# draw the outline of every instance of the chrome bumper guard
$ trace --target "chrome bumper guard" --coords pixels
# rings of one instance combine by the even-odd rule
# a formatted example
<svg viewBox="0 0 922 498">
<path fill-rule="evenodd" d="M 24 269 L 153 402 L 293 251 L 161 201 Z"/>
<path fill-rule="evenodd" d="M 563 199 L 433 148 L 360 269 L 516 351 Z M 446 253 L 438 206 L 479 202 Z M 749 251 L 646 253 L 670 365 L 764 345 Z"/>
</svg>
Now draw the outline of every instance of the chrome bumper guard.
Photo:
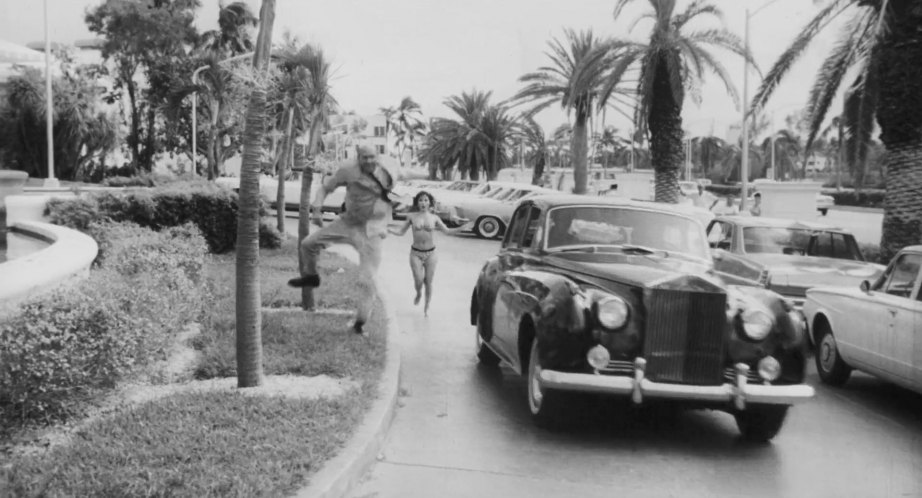
<svg viewBox="0 0 922 498">
<path fill-rule="evenodd" d="M 625 377 L 543 370 L 538 374 L 542 388 L 616 395 L 630 395 L 634 403 L 639 404 L 646 398 L 690 400 L 721 402 L 732 402 L 737 411 L 745 409 L 747 403 L 792 405 L 812 398 L 815 393 L 813 387 L 806 385 L 762 385 L 748 383 L 747 377 L 749 366 L 741 363 L 736 365 L 736 382 L 723 384 L 718 386 L 700 386 L 652 382 L 645 378 L 646 359 L 639 358 L 634 361 L 634 377 Z"/>
</svg>

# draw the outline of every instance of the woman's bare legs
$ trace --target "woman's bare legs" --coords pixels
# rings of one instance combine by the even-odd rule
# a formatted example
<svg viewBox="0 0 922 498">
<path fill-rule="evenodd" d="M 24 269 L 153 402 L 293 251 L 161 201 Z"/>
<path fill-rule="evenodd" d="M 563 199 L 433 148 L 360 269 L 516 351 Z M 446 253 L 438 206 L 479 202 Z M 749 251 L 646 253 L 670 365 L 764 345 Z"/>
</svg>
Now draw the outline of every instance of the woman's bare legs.
<svg viewBox="0 0 922 498">
<path fill-rule="evenodd" d="M 425 271 L 424 279 L 425 295 L 424 316 L 428 316 L 428 310 L 430 305 L 432 294 L 432 288 L 435 270 L 437 263 L 437 256 L 433 251 L 426 260 L 424 265 Z"/>
<path fill-rule="evenodd" d="M 414 301 L 414 305 L 419 304 L 422 294 L 422 288 L 424 284 L 425 274 L 426 274 L 424 258 L 419 255 L 416 251 L 410 250 L 410 266 L 414 281 L 414 285 L 416 293 Z"/>
</svg>

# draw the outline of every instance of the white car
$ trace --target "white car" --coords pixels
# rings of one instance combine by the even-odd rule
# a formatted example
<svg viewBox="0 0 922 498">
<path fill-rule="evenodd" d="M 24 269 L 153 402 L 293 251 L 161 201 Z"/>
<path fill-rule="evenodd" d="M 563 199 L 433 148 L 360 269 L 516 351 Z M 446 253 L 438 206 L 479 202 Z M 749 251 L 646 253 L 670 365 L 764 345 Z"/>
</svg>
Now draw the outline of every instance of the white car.
<svg viewBox="0 0 922 498">
<path fill-rule="evenodd" d="M 820 193 L 816 193 L 816 208 L 824 217 L 827 213 L 829 208 L 835 205 L 835 199 L 831 196 Z"/>
<path fill-rule="evenodd" d="M 446 207 L 450 217 L 455 220 L 460 219 L 466 220 L 461 230 L 470 231 L 482 238 L 496 238 L 503 235 L 518 201 L 528 196 L 544 193 L 559 193 L 558 191 L 524 183 L 504 182 L 488 182 L 491 187 L 490 191 L 482 195 L 456 199 Z"/>
<path fill-rule="evenodd" d="M 833 385 L 841 385 L 847 381 L 853 368 L 860 370 L 922 394 L 922 289 L 922 244 L 905 248 L 895 256 L 883 274 L 872 282 L 866 280 L 856 287 L 816 287 L 807 291 L 807 298 L 803 310 L 809 329 L 817 344 L 815 358 L 818 374 L 823 382 Z"/>
</svg>

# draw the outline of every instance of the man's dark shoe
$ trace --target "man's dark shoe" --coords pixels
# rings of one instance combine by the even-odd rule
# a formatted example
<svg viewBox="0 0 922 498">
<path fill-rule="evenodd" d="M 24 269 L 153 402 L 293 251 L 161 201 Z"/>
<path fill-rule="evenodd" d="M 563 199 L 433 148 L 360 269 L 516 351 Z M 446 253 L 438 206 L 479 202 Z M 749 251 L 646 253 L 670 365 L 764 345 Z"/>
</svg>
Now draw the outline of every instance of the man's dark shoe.
<svg viewBox="0 0 922 498">
<path fill-rule="evenodd" d="M 356 320 L 352 328 L 355 333 L 361 335 L 365 334 L 364 333 L 363 327 L 365 322 L 361 320 Z"/>
<path fill-rule="evenodd" d="M 294 287 L 318 287 L 320 284 L 320 279 L 319 275 L 314 274 L 312 275 L 307 275 L 291 279 L 288 281 L 288 285 Z"/>
</svg>

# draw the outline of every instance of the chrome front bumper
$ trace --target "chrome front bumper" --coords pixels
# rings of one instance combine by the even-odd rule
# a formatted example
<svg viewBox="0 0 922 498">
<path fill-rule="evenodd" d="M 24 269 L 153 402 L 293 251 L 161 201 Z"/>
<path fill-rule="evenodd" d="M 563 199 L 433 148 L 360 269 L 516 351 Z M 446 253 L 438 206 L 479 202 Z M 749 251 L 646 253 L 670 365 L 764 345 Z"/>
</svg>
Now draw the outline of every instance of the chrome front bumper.
<svg viewBox="0 0 922 498">
<path fill-rule="evenodd" d="M 748 383 L 747 376 L 749 369 L 748 365 L 736 364 L 736 382 L 723 384 L 718 386 L 704 386 L 658 383 L 644 378 L 646 361 L 639 357 L 634 363 L 634 377 L 561 372 L 552 370 L 540 370 L 539 379 L 542 389 L 553 389 L 615 395 L 630 395 L 634 403 L 639 404 L 646 398 L 689 400 L 732 403 L 737 410 L 744 410 L 747 403 L 791 405 L 812 398 L 816 392 L 812 387 L 804 384 L 794 385 L 764 385 Z"/>
</svg>

